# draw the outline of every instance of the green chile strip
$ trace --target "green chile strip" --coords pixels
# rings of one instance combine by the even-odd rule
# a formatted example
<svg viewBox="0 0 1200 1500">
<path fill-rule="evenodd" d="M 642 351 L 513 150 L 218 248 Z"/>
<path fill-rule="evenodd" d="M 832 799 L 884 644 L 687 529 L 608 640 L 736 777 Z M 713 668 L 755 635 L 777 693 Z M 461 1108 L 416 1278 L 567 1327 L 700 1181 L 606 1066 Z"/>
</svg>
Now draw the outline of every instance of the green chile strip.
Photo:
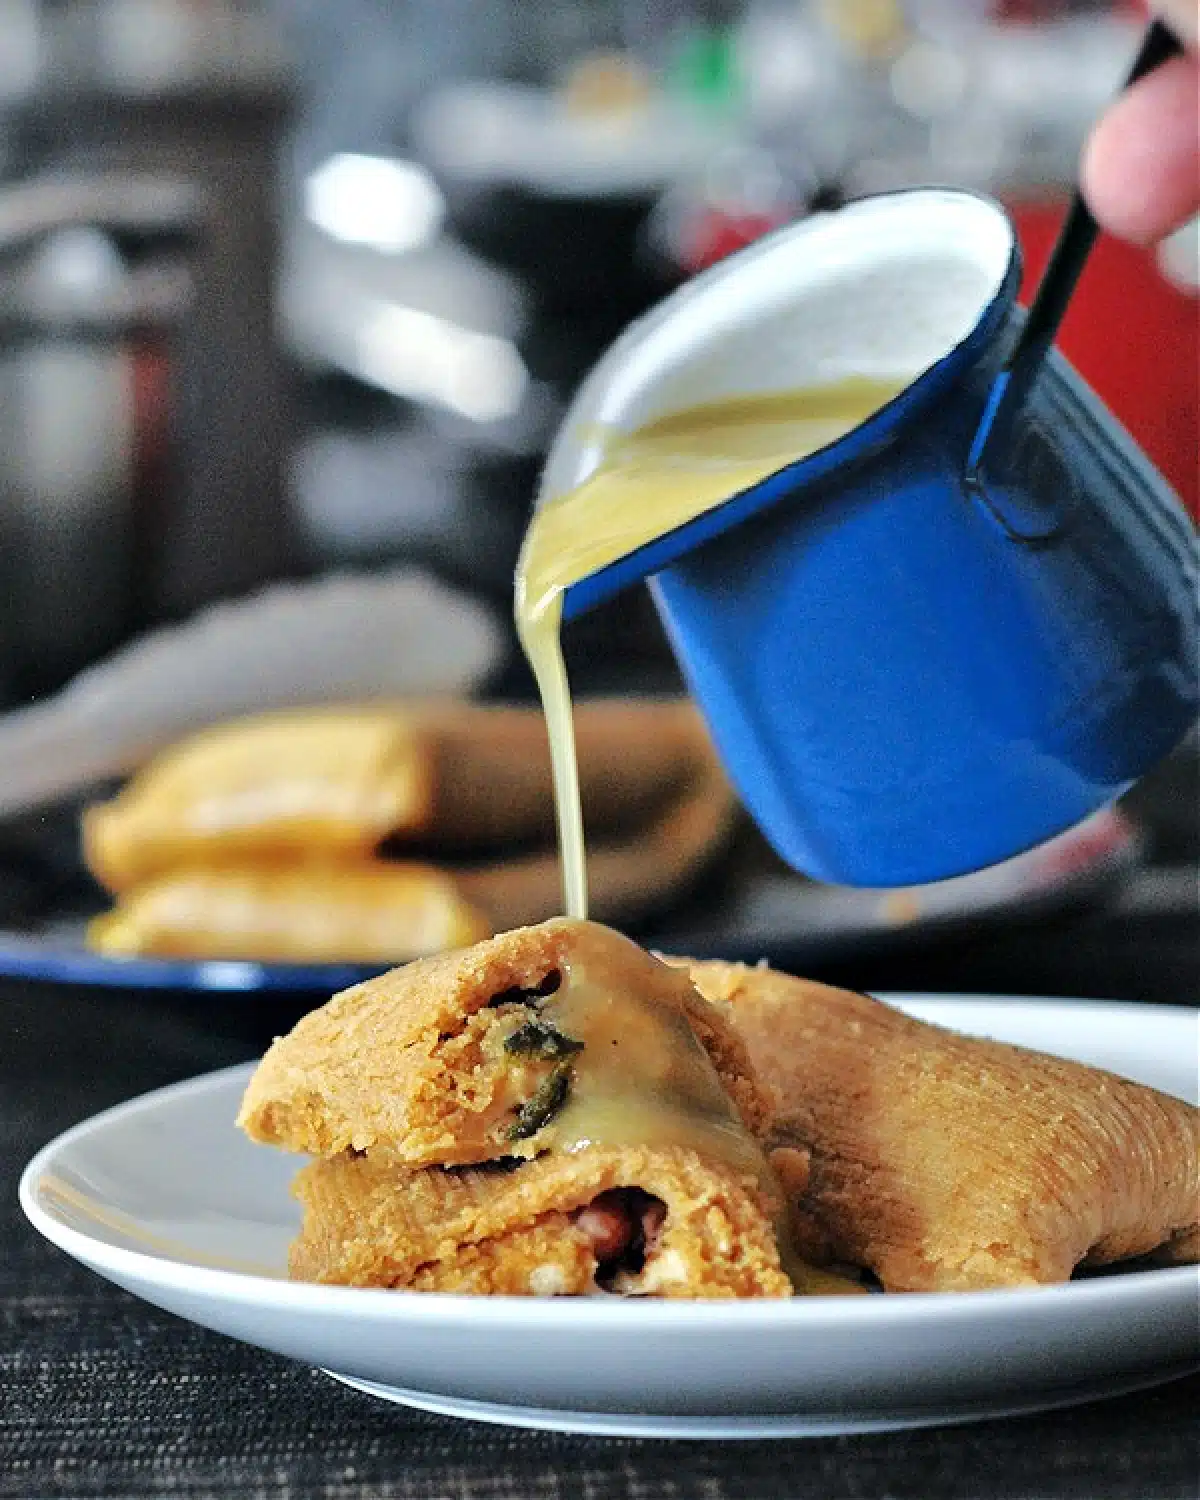
<svg viewBox="0 0 1200 1500">
<path fill-rule="evenodd" d="M 564 1106 L 570 1090 L 572 1069 L 570 1063 L 559 1063 L 544 1080 L 532 1096 L 517 1110 L 515 1119 L 507 1133 L 507 1139 L 514 1141 L 526 1139 L 534 1135 L 547 1124 Z"/>
<path fill-rule="evenodd" d="M 565 1035 L 549 1024 L 539 1021 L 531 1021 L 522 1025 L 504 1041 L 505 1051 L 511 1054 L 550 1059 L 572 1056 L 583 1050 L 584 1043 Z"/>
</svg>

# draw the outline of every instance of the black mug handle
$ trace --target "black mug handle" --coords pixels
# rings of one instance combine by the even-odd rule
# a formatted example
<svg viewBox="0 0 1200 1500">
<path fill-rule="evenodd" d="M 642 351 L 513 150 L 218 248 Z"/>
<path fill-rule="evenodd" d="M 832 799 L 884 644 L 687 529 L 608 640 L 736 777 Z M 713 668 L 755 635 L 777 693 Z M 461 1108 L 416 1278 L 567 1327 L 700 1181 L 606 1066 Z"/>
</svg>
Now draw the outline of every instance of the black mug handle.
<svg viewBox="0 0 1200 1500">
<path fill-rule="evenodd" d="M 1044 359 L 1051 346 L 1100 229 L 1081 193 L 1077 191 L 1016 343 L 993 384 L 967 460 L 966 478 L 969 484 L 978 485 L 984 457 L 990 446 L 1006 444 Z M 1129 87 L 1182 51 L 1182 44 L 1168 25 L 1158 20 L 1149 26 L 1124 87 Z"/>
</svg>

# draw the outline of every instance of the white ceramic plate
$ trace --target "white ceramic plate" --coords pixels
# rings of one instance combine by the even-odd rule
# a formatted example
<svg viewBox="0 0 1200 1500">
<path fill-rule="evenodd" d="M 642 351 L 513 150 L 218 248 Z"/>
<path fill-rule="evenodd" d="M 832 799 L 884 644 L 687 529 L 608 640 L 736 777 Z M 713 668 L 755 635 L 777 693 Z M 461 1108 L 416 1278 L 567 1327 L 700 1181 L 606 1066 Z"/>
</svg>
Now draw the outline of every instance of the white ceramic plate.
<svg viewBox="0 0 1200 1500">
<path fill-rule="evenodd" d="M 455 1297 L 292 1284 L 284 1279 L 286 1246 L 298 1223 L 287 1188 L 297 1160 L 247 1142 L 232 1122 L 250 1068 L 240 1066 L 150 1094 L 86 1121 L 41 1150 L 21 1177 L 20 1200 L 33 1225 L 67 1253 L 137 1295 L 209 1328 L 320 1367 L 374 1395 L 430 1410 L 524 1426 L 612 1435 L 727 1438 L 820 1435 L 950 1422 L 1050 1408 L 1159 1382 L 1200 1368 L 1199 1273 L 1195 1267 L 1139 1271 L 1027 1291 L 707 1304 Z M 1200 1011 L 1091 1002 L 901 997 L 897 1003 L 923 1018 L 1099 1064 L 1183 1097 L 1196 1098 Z"/>
</svg>

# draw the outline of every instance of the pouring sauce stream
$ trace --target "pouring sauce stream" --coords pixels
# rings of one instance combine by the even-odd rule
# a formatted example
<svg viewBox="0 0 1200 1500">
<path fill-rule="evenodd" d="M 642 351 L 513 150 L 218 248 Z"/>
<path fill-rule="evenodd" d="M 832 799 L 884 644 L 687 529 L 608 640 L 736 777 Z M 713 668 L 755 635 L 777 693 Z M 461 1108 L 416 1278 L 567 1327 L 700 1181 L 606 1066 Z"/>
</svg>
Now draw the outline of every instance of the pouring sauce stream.
<svg viewBox="0 0 1200 1500">
<path fill-rule="evenodd" d="M 895 396 L 901 384 L 854 377 L 811 389 L 723 400 L 691 407 L 658 419 L 629 434 L 616 434 L 606 443 L 598 466 L 576 488 L 541 505 L 531 521 L 516 568 L 515 611 L 518 635 L 537 682 L 549 734 L 566 915 L 583 919 L 588 907 L 583 818 L 568 679 L 561 646 L 562 600 L 567 588 L 721 504 L 728 499 L 846 435 Z"/>
</svg>

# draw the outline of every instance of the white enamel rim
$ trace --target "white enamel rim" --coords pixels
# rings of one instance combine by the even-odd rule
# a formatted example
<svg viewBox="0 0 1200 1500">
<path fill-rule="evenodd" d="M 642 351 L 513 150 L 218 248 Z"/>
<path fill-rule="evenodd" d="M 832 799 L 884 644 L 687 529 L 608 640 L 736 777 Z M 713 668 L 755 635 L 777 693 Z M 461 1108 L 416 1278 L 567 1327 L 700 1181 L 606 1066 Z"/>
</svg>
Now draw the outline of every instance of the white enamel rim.
<svg viewBox="0 0 1200 1500">
<path fill-rule="evenodd" d="M 625 330 L 582 384 L 551 450 L 539 489 L 539 502 L 562 493 L 584 480 L 601 459 L 603 429 L 629 430 L 657 416 L 702 401 L 799 387 L 851 374 L 914 381 L 964 344 L 974 333 L 1009 279 L 1017 252 L 1015 229 L 1002 206 L 985 196 L 954 189 L 918 188 L 866 198 L 781 228 L 694 278 Z M 887 288 L 892 277 L 894 323 L 869 315 L 864 317 L 859 290 L 875 282 Z M 807 336 L 789 334 L 789 320 Z"/>
</svg>

